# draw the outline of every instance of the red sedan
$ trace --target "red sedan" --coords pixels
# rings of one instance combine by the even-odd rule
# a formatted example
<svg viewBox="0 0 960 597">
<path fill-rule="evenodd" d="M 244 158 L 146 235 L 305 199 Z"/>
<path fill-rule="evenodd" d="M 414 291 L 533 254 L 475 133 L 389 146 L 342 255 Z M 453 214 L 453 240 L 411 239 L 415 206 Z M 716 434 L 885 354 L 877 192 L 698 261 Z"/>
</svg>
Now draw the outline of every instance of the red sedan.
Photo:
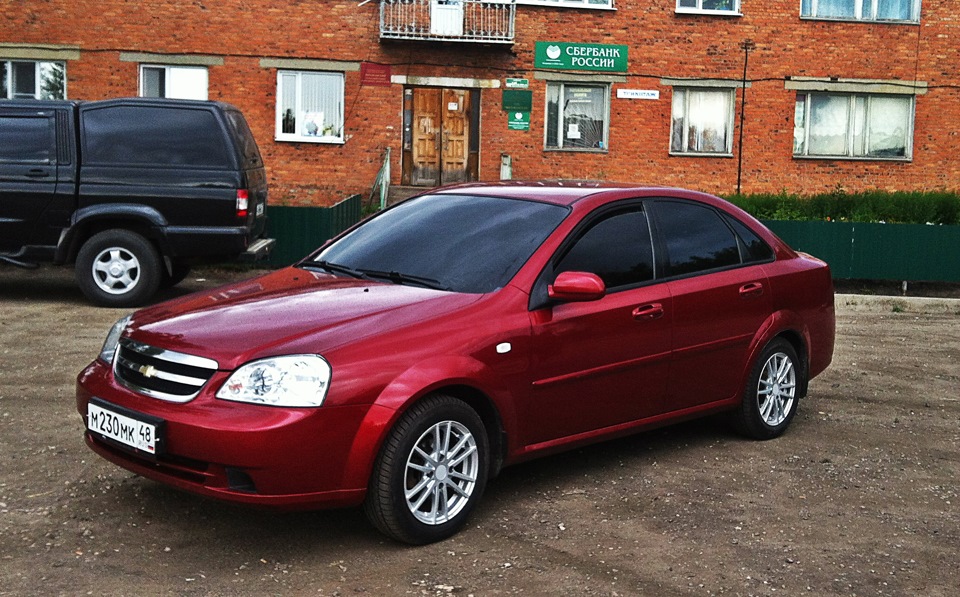
<svg viewBox="0 0 960 597">
<path fill-rule="evenodd" d="M 530 458 L 698 416 L 729 410 L 733 424 L 747 436 L 768 440 L 786 431 L 811 380 L 832 362 L 835 323 L 832 280 L 826 263 L 791 249 L 749 215 L 719 198 L 686 190 L 577 183 L 506 183 L 451 186 L 402 202 L 340 235 L 303 261 L 265 276 L 142 309 L 114 325 L 99 356 L 78 376 L 77 407 L 86 424 L 86 443 L 103 457 L 143 476 L 200 494 L 233 501 L 288 509 L 363 505 L 372 523 L 391 537 L 413 544 L 441 540 L 461 529 L 488 482 L 502 467 Z"/>
</svg>

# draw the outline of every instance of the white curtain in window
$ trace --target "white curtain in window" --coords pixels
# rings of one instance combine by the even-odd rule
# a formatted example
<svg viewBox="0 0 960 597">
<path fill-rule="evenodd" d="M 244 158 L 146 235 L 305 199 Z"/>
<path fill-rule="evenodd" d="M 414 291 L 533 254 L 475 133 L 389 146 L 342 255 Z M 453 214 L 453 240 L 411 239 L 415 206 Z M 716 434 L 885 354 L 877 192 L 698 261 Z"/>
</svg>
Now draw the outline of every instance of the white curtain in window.
<svg viewBox="0 0 960 597">
<path fill-rule="evenodd" d="M 688 106 L 688 125 L 689 129 L 688 150 L 698 152 L 722 153 L 727 151 L 727 125 L 730 112 L 731 93 L 724 91 L 691 91 Z"/>
<path fill-rule="evenodd" d="M 855 5 L 855 0 L 819 0 L 816 16 L 825 17 L 852 18 L 856 16 Z"/>
<path fill-rule="evenodd" d="M 897 157 L 906 155 L 907 139 L 907 132 L 909 128 L 911 109 L 911 102 L 910 98 L 890 97 L 871 97 L 869 107 L 869 116 L 867 125 L 868 139 L 868 148 L 867 155 L 878 157 Z"/>
<path fill-rule="evenodd" d="M 911 20 L 912 7 L 914 0 L 878 0 L 877 15 L 877 19 L 902 20 Z M 870 14 L 866 12 L 863 14 Z"/>
<path fill-rule="evenodd" d="M 166 83 L 166 98 L 208 100 L 208 70 L 203 67 L 168 67 L 168 79 Z"/>
<path fill-rule="evenodd" d="M 339 137 L 341 133 L 340 115 L 341 111 L 340 94 L 340 76 L 323 73 L 301 73 L 301 91 L 298 118 L 300 125 L 297 131 L 300 135 L 311 137 Z"/>
<path fill-rule="evenodd" d="M 849 96 L 823 95 L 813 95 L 810 100 L 809 145 L 809 155 L 847 155 L 847 134 L 850 118 L 849 111 L 850 103 Z"/>
</svg>

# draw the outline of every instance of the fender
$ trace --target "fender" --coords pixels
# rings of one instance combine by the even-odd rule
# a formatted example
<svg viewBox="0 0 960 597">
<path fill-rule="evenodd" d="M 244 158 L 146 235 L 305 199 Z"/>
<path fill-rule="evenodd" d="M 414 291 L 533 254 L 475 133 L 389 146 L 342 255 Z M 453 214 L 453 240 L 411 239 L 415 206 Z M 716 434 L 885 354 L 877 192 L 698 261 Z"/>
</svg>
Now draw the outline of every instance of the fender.
<svg viewBox="0 0 960 597">
<path fill-rule="evenodd" d="M 99 221 L 112 220 L 119 220 L 133 225 L 128 227 L 140 227 L 149 228 L 160 233 L 159 241 L 163 244 L 162 232 L 168 224 L 167 220 L 159 211 L 154 208 L 140 204 L 116 203 L 105 203 L 92 205 L 78 209 L 71 217 L 69 228 L 63 231 L 55 253 L 55 263 L 66 263 L 74 258 L 86 236 L 85 232 L 92 225 Z"/>
<path fill-rule="evenodd" d="M 498 414 L 508 437 L 513 437 L 511 430 L 515 429 L 516 415 L 508 392 L 498 384 L 495 388 L 479 380 L 498 379 L 483 362 L 464 356 L 442 356 L 418 364 L 406 370 L 385 387 L 367 413 L 351 446 L 344 472 L 343 487 L 367 487 L 374 463 L 389 432 L 408 408 L 423 397 L 435 391 L 454 386 L 469 388 L 489 398 Z"/>
<path fill-rule="evenodd" d="M 788 331 L 799 336 L 802 343 L 798 351 L 798 356 L 805 371 L 809 366 L 809 356 L 810 336 L 809 329 L 797 313 L 790 310 L 778 310 L 770 315 L 758 329 L 750 344 L 744 370 L 741 375 L 740 387 L 742 391 L 737 396 L 738 402 L 754 364 L 760 353 L 772 339 Z M 806 381 L 798 391 L 798 397 L 803 397 L 806 393 Z M 806 379 L 806 373 L 802 377 Z"/>
</svg>

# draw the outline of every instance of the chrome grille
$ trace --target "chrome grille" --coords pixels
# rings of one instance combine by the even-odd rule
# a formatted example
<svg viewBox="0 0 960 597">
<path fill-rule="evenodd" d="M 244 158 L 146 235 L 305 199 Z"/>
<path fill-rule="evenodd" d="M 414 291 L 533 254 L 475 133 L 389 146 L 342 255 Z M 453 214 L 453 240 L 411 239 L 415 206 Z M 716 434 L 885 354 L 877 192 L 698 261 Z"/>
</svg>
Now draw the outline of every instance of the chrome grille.
<svg viewBox="0 0 960 597">
<path fill-rule="evenodd" d="M 218 368 L 218 363 L 213 360 L 155 347 L 126 338 L 121 338 L 113 366 L 114 374 L 119 383 L 136 392 L 159 399 L 175 402 L 186 402 L 195 397 Z"/>
</svg>

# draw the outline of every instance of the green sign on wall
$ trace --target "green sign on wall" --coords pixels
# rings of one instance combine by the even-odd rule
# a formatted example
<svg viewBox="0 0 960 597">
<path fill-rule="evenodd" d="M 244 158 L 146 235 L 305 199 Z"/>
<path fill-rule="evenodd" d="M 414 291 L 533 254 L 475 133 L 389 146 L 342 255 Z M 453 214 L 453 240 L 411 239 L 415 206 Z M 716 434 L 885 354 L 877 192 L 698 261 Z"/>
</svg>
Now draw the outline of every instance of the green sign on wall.
<svg viewBox="0 0 960 597">
<path fill-rule="evenodd" d="M 628 63 L 627 59 L 628 45 L 616 45 L 558 42 L 536 42 L 535 49 L 535 67 L 568 70 L 612 72 L 626 72 Z"/>
</svg>

